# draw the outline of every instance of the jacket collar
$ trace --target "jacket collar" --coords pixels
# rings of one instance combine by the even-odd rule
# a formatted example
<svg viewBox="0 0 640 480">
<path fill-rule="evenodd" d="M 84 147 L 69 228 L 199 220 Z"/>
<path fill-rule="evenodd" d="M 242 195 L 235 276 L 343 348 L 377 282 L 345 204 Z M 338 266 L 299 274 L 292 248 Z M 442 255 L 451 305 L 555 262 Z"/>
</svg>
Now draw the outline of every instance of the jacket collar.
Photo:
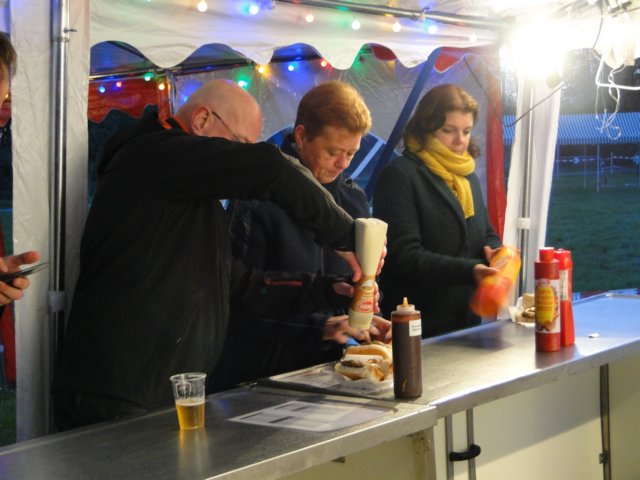
<svg viewBox="0 0 640 480">
<path fill-rule="evenodd" d="M 418 172 L 434 189 L 441 198 L 446 202 L 447 206 L 451 209 L 462 229 L 466 232 L 466 225 L 467 225 L 461 205 L 453 192 L 440 177 L 430 171 L 429 169 L 419 157 L 405 148 L 403 155 L 410 159 L 418 165 Z"/>
</svg>

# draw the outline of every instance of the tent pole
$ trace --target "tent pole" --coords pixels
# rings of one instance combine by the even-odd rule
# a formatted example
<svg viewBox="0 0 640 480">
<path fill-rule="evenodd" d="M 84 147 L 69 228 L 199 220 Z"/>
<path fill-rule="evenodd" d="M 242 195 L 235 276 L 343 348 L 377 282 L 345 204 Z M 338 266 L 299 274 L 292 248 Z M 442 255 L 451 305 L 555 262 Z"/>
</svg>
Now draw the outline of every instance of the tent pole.
<svg viewBox="0 0 640 480">
<path fill-rule="evenodd" d="M 51 23 L 53 59 L 52 68 L 53 93 L 52 104 L 53 119 L 52 126 L 52 152 L 50 172 L 50 216 L 49 220 L 51 233 L 50 254 L 49 308 L 52 330 L 50 341 L 50 381 L 52 381 L 64 335 L 64 310 L 65 306 L 64 273 L 65 253 L 64 243 L 65 227 L 66 149 L 66 128 L 67 114 L 65 101 L 67 85 L 67 63 L 69 36 L 69 7 L 68 0 L 51 0 Z M 50 408 L 48 431 L 52 431 L 51 412 Z"/>
<path fill-rule="evenodd" d="M 531 193 L 530 181 L 532 173 L 533 139 L 533 82 L 527 78 L 524 83 L 524 89 L 525 100 L 523 103 L 530 112 L 522 118 L 523 126 L 522 131 L 526 133 L 524 140 L 524 158 L 522 188 L 522 197 L 519 222 L 517 226 L 519 230 L 519 247 L 522 259 L 522 265 L 519 277 L 518 296 L 522 295 L 527 287 L 526 282 L 530 262 L 528 257 L 529 237 L 531 225 L 530 211 Z"/>
<path fill-rule="evenodd" d="M 372 198 L 377 179 L 381 171 L 390 161 L 396 146 L 400 139 L 405 126 L 410 116 L 419 100 L 427 80 L 431 74 L 435 65 L 436 60 L 441 52 L 442 48 L 435 48 L 424 63 L 413 87 L 409 94 L 393 129 L 381 153 L 365 189 L 368 199 Z"/>
</svg>

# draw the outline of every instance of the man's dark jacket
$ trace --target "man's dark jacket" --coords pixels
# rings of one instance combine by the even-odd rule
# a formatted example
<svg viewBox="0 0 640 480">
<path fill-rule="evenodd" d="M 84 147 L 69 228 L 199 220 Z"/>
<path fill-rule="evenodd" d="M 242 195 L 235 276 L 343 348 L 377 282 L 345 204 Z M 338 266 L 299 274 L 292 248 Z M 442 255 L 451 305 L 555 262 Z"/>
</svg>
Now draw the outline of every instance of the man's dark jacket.
<svg viewBox="0 0 640 480">
<path fill-rule="evenodd" d="M 289 308 L 317 308 L 318 297 L 325 292 L 309 277 L 303 277 L 281 289 L 282 296 L 270 297 L 273 288 L 254 272 L 232 267 L 229 236 L 224 211 L 218 200 L 228 198 L 256 198 L 273 201 L 289 212 L 293 218 L 310 229 L 318 241 L 342 249 L 353 249 L 353 221 L 298 162 L 281 154 L 277 147 L 266 143 L 242 144 L 223 139 L 192 136 L 184 131 L 174 119 L 163 125 L 151 114 L 115 137 L 107 145 L 100 169 L 101 179 L 86 223 L 81 246 L 81 269 L 72 304 L 61 365 L 57 373 L 54 392 L 78 392 L 126 401 L 148 409 L 172 403 L 169 376 L 181 372 L 211 370 L 220 354 L 227 327 L 230 298 L 241 304 L 248 301 L 256 309 L 281 309 L 285 315 Z M 306 288 L 307 297 L 299 297 L 300 284 Z"/>
<path fill-rule="evenodd" d="M 329 317 L 344 314 L 345 310 L 319 310 L 312 313 L 301 312 L 282 318 L 266 315 L 251 317 L 242 308 L 231 312 L 232 319 L 223 353 L 210 382 L 213 389 L 218 390 L 231 387 L 236 383 L 307 367 L 339 358 L 343 347 L 333 342 L 322 340 L 323 329 Z M 350 274 L 350 267 L 333 250 L 316 244 L 310 231 L 294 222 L 286 212 L 272 201 L 254 201 L 232 201 L 228 210 L 234 255 L 245 260 L 247 264 L 260 270 L 310 272 L 318 274 Z M 323 185 L 339 205 L 354 218 L 371 216 L 366 195 L 352 180 L 341 174 L 333 182 Z M 296 155 L 289 136 L 281 146 L 282 150 L 292 156 Z"/>
<path fill-rule="evenodd" d="M 387 253 L 379 284 L 384 294 L 381 307 L 386 316 L 406 297 L 422 312 L 422 337 L 428 337 L 477 324 L 481 321 L 469 310 L 469 301 L 475 287 L 474 268 L 477 263 L 486 263 L 483 246 L 499 247 L 501 243 L 489 221 L 478 178 L 474 173 L 468 176 L 473 197 L 475 214 L 465 220 L 460 203 L 451 190 L 441 178 L 431 172 L 418 157 L 407 151 L 390 163 L 381 173 L 375 188 L 373 206 L 374 216 L 388 222 Z"/>
</svg>

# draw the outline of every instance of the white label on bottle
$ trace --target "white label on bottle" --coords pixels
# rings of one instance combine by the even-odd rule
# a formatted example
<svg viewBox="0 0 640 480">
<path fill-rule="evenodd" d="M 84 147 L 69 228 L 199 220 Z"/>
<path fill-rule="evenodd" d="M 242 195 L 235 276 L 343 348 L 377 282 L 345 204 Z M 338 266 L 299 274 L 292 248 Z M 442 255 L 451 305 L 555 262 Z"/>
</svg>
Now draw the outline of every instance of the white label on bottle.
<svg viewBox="0 0 640 480">
<path fill-rule="evenodd" d="M 417 320 L 410 320 L 409 323 L 409 336 L 421 336 L 422 330 L 421 325 L 421 320 L 419 319 Z"/>
<path fill-rule="evenodd" d="M 569 287 L 568 280 L 569 282 L 568 274 L 568 270 L 559 270 L 560 290 L 560 300 L 569 300 Z"/>
</svg>

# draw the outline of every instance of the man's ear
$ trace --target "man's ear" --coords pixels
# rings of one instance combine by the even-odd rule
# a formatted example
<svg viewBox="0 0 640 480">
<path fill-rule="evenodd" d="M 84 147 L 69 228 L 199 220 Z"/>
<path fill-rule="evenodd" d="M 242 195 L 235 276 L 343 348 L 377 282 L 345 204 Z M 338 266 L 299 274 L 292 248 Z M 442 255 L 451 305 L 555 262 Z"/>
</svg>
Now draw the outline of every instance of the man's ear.
<svg viewBox="0 0 640 480">
<path fill-rule="evenodd" d="M 202 133 L 205 127 L 210 115 L 211 115 L 206 107 L 202 106 L 195 109 L 191 117 L 191 128 L 194 134 L 198 136 L 202 136 Z"/>
<path fill-rule="evenodd" d="M 306 133 L 304 125 L 300 124 L 298 124 L 294 129 L 293 134 L 298 151 L 302 151 L 303 147 L 303 141 L 306 137 Z"/>
</svg>

